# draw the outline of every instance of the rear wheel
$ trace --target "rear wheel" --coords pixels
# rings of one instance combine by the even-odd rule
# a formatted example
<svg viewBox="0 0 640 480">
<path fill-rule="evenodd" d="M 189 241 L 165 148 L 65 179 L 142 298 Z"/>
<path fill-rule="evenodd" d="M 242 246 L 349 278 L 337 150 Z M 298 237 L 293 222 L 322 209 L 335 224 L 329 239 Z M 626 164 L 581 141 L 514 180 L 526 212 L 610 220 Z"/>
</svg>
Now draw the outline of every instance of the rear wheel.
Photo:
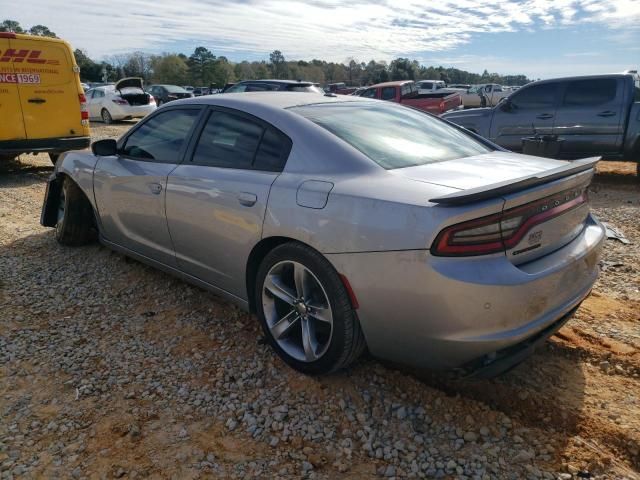
<svg viewBox="0 0 640 480">
<path fill-rule="evenodd" d="M 296 243 L 288 243 L 275 248 L 265 257 L 258 271 L 256 287 L 256 303 L 258 316 L 265 334 L 273 348 L 285 362 L 298 371 L 309 374 L 320 374 L 327 373 L 346 367 L 357 359 L 365 349 L 365 341 L 355 312 L 352 307 L 349 296 L 337 272 L 323 256 L 309 247 Z"/>
<path fill-rule="evenodd" d="M 81 190 L 72 180 L 65 178 L 60 192 L 56 229 L 56 238 L 59 243 L 70 246 L 79 246 L 89 243 L 95 239 L 96 235 L 92 207 Z"/>
<path fill-rule="evenodd" d="M 107 124 L 111 124 L 113 121 L 113 119 L 111 115 L 107 109 L 102 109 L 101 113 L 101 117 L 104 123 Z"/>
</svg>

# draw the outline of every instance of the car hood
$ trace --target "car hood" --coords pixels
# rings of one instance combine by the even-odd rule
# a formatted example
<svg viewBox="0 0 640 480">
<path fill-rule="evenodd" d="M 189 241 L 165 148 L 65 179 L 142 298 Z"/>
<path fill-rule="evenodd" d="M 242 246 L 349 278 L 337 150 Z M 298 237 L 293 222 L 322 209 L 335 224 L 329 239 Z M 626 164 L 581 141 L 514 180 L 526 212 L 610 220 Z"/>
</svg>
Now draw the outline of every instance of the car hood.
<svg viewBox="0 0 640 480">
<path fill-rule="evenodd" d="M 393 174 L 401 176 L 411 180 L 444 186 L 461 190 L 466 190 L 506 181 L 520 179 L 527 176 L 536 174 L 565 165 L 570 162 L 506 152 L 497 151 L 481 155 L 445 161 L 412 167 L 389 170 Z"/>
<path fill-rule="evenodd" d="M 136 88 L 143 89 L 143 79 L 138 77 L 127 77 L 129 78 L 124 78 L 118 81 L 114 86 L 116 90 L 120 90 L 126 88 Z"/>
<path fill-rule="evenodd" d="M 439 116 L 445 120 L 454 121 L 455 119 L 466 118 L 464 119 L 479 118 L 483 118 L 488 116 L 492 113 L 492 108 L 487 107 L 485 108 L 476 108 L 465 110 L 454 111 L 445 113 Z"/>
</svg>

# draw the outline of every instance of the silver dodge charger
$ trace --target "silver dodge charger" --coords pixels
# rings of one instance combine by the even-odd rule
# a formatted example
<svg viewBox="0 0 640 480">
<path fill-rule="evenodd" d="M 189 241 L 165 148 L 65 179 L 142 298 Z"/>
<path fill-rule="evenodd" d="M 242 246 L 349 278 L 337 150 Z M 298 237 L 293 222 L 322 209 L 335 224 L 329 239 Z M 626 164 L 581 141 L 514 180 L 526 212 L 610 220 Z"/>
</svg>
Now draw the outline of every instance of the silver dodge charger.
<svg viewBox="0 0 640 480">
<path fill-rule="evenodd" d="M 291 367 L 309 374 L 327 373 L 349 365 L 367 349 L 380 358 L 421 368 L 455 370 L 466 374 L 495 375 L 518 363 L 566 322 L 589 292 L 597 276 L 604 229 L 589 212 L 587 192 L 597 158 L 567 162 L 513 154 L 457 126 L 422 112 L 392 103 L 355 97 L 288 92 L 260 92 L 211 96 L 170 102 L 136 125 L 120 139 L 94 142 L 91 151 L 70 152 L 60 158 L 48 184 L 40 223 L 55 228 L 57 241 L 65 245 L 81 245 L 98 238 L 103 244 L 223 296 L 251 312 L 255 312 L 272 347 Z"/>
</svg>

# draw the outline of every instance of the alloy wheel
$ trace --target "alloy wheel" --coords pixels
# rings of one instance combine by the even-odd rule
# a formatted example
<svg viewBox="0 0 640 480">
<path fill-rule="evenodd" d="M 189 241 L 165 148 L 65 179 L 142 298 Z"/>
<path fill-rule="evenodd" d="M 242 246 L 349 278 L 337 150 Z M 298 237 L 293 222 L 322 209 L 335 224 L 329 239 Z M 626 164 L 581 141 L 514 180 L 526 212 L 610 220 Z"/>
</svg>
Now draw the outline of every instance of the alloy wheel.
<svg viewBox="0 0 640 480">
<path fill-rule="evenodd" d="M 331 342 L 333 331 L 333 314 L 327 293 L 320 281 L 308 268 L 298 262 L 286 260 L 272 266 L 265 278 L 262 290 L 263 309 L 268 329 L 276 343 L 285 353 L 299 361 L 312 362 L 321 358 L 326 352 Z"/>
</svg>

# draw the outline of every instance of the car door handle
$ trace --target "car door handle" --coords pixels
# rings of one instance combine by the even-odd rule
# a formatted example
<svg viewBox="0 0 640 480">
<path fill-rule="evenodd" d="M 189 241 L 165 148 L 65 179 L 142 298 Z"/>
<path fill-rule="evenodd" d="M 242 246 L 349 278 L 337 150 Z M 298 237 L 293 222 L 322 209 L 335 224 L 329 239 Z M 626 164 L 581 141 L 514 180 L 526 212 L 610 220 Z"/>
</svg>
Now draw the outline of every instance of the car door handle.
<svg viewBox="0 0 640 480">
<path fill-rule="evenodd" d="M 535 118 L 542 119 L 550 119 L 554 117 L 552 116 L 554 115 L 545 113 L 545 114 L 536 115 L 538 116 Z"/>
<path fill-rule="evenodd" d="M 162 185 L 158 183 L 149 183 L 147 185 L 152 194 L 160 194 L 162 190 Z"/>
<path fill-rule="evenodd" d="M 29 103 L 40 104 L 45 103 L 46 101 L 45 99 L 39 98 L 31 98 L 27 100 Z"/>
<path fill-rule="evenodd" d="M 257 201 L 257 197 L 255 194 L 247 192 L 240 192 L 238 196 L 238 200 L 241 205 L 246 206 L 253 206 Z"/>
<path fill-rule="evenodd" d="M 604 111 L 597 114 L 597 115 L 601 117 L 608 117 L 615 116 L 616 114 L 616 112 L 610 111 Z"/>
</svg>

